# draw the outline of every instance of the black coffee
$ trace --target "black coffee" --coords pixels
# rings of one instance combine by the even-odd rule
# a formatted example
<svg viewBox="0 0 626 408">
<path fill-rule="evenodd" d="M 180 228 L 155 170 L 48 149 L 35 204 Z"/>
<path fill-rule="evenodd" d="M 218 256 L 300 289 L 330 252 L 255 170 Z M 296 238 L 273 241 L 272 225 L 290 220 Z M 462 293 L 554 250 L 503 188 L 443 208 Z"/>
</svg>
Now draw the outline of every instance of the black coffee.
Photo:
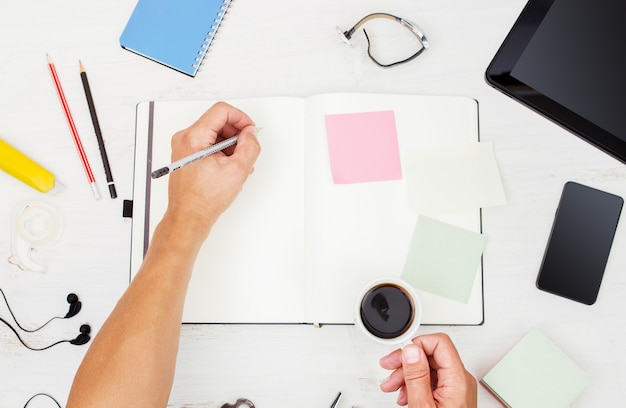
<svg viewBox="0 0 626 408">
<path fill-rule="evenodd" d="M 389 339 L 397 337 L 403 334 L 412 324 L 414 317 L 414 311 L 413 304 L 409 295 L 400 287 L 393 284 L 388 283 L 376 286 L 367 292 L 363 298 L 360 310 L 361 319 L 366 329 L 375 336 L 384 339 Z"/>
</svg>

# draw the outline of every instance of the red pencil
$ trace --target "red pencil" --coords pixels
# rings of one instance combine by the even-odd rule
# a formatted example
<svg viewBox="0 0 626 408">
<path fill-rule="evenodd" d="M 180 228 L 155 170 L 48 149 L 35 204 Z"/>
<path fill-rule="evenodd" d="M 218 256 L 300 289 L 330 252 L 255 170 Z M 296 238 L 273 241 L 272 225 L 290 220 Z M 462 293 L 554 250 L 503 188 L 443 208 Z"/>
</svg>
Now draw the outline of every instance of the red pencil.
<svg viewBox="0 0 626 408">
<path fill-rule="evenodd" d="M 51 75 L 68 124 L 73 137 L 74 143 L 77 150 L 87 178 L 95 199 L 100 199 L 100 195 L 98 187 L 86 154 L 85 152 L 75 124 L 60 82 L 54 65 L 49 55 L 47 55 L 48 67 Z"/>
</svg>

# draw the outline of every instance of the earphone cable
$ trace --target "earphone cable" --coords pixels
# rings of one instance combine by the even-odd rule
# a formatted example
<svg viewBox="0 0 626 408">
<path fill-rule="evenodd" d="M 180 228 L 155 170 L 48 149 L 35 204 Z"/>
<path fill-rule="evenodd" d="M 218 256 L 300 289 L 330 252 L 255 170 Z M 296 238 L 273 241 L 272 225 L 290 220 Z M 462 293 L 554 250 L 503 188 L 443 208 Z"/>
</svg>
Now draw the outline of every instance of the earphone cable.
<svg viewBox="0 0 626 408">
<path fill-rule="evenodd" d="M 2 296 L 9 312 L 13 320 L 21 330 L 25 332 L 32 333 L 41 330 L 53 321 L 57 319 L 63 319 L 59 316 L 54 317 L 50 319 L 45 323 L 37 328 L 33 329 L 28 329 L 23 327 L 16 318 L 10 306 L 4 291 L 0 287 L 0 293 Z M 3 323 L 8 324 L 6 321 Z"/>
<path fill-rule="evenodd" d="M 24 408 L 26 408 L 31 401 L 37 397 L 42 396 L 46 397 L 50 399 L 60 408 L 62 408 L 60 404 L 55 398 L 48 394 L 44 393 L 38 393 L 34 395 L 25 403 Z"/>
<path fill-rule="evenodd" d="M 61 340 L 42 348 L 38 348 L 32 347 L 25 343 L 25 342 L 21 337 L 15 328 L 8 322 L 4 319 L 0 317 L 0 322 L 4 323 L 15 335 L 21 343 L 22 345 L 31 350 L 36 351 L 43 351 L 62 343 L 69 342 L 71 341 L 69 340 Z"/>
</svg>

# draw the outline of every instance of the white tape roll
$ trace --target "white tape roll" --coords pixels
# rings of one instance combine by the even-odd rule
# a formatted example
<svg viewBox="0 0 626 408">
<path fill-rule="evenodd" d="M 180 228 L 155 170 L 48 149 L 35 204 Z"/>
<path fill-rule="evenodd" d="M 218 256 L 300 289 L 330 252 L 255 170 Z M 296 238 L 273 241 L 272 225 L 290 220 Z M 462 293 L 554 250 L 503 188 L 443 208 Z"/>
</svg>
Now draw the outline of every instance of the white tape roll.
<svg viewBox="0 0 626 408">
<path fill-rule="evenodd" d="M 43 202 L 28 202 L 18 206 L 14 213 L 14 225 L 12 233 L 13 237 L 12 242 L 12 254 L 14 259 L 20 268 L 38 272 L 45 272 L 47 267 L 32 260 L 31 253 L 36 247 L 44 245 L 52 245 L 58 241 L 62 233 L 62 218 L 60 213 L 53 205 Z"/>
</svg>

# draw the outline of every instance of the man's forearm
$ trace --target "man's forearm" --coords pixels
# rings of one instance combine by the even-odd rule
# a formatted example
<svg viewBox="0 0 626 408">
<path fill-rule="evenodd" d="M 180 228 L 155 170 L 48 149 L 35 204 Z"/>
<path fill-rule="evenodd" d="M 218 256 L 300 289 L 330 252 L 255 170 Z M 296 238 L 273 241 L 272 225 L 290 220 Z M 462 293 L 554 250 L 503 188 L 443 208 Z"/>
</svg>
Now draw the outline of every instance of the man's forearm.
<svg viewBox="0 0 626 408">
<path fill-rule="evenodd" d="M 180 228 L 175 217 L 166 216 L 156 229 L 148 252 L 140 270 L 95 338 L 75 377 L 67 407 L 153 406 L 166 406 L 173 379 L 177 353 L 184 300 L 194 261 L 204 238 L 204 231 L 199 233 L 192 228 Z"/>
</svg>

